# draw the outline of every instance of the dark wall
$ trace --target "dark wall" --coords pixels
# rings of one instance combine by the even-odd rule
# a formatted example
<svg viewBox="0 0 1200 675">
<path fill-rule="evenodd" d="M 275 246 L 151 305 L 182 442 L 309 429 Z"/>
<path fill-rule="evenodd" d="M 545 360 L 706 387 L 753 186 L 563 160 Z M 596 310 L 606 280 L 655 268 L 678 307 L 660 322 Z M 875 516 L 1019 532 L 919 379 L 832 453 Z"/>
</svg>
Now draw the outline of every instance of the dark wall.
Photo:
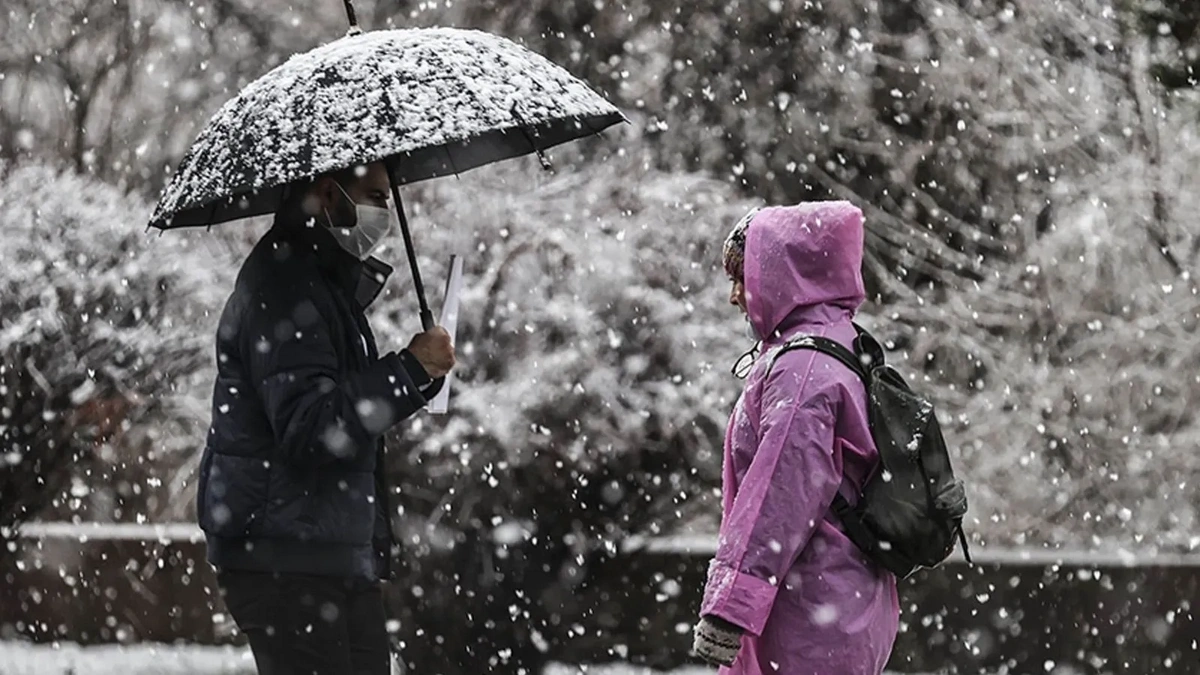
<svg viewBox="0 0 1200 675">
<path fill-rule="evenodd" d="M 1200 624 L 1194 615 L 1200 596 L 1200 569 L 1195 566 L 1065 566 L 997 563 L 970 567 L 956 562 L 902 583 L 903 629 L 890 667 L 899 672 L 977 673 L 1007 668 L 1007 672 L 1152 673 L 1200 673 Z M 63 639 L 86 643 L 144 640 L 210 643 L 235 641 L 213 617 L 223 610 L 213 589 L 214 576 L 203 558 L 203 543 L 22 541 L 0 570 L 0 639 L 19 637 L 40 641 Z M 684 664 L 708 559 L 700 555 L 644 553 L 593 561 L 573 603 L 578 615 L 561 617 L 564 624 L 583 626 L 585 634 L 556 647 L 547 658 L 576 663 L 627 660 L 664 668 Z M 451 606 L 436 615 L 423 613 L 425 635 L 462 635 L 465 618 Z M 497 643 L 513 623 L 506 607 L 497 606 L 491 630 Z M 424 663 L 420 641 L 406 640 L 406 661 Z M 393 588 L 389 595 L 396 606 L 410 595 L 409 589 Z M 417 627 L 404 626 L 396 636 L 401 639 Z M 470 647 L 446 643 L 443 652 Z M 394 605 L 394 615 L 404 617 L 410 614 Z M 472 617 L 482 625 L 489 617 Z"/>
<path fill-rule="evenodd" d="M 1193 566 L 1066 566 L 1000 563 L 974 566 L 954 562 L 936 570 L 925 571 L 901 584 L 902 630 L 888 668 L 897 672 L 977 674 L 983 672 L 1036 673 L 1125 673 L 1200 673 L 1200 629 L 1195 606 L 1200 600 L 1200 568 Z M 611 569 L 596 572 L 608 576 L 594 603 L 598 615 L 616 617 L 621 627 L 616 631 L 636 660 L 662 667 L 678 665 L 690 644 L 690 632 L 682 632 L 676 624 L 692 621 L 709 561 L 697 556 L 648 554 L 611 562 Z M 606 647 L 591 645 L 580 654 L 580 660 L 602 660 Z M 1054 670 L 1061 665 L 1075 670 Z"/>
</svg>

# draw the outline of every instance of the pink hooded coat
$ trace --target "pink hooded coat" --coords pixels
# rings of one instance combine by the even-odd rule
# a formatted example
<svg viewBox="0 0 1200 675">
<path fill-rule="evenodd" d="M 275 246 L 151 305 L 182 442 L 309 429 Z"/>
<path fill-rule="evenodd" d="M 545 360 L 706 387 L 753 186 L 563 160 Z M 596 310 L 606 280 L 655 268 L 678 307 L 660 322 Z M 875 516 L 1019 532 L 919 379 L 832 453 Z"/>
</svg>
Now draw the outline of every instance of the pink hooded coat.
<svg viewBox="0 0 1200 675">
<path fill-rule="evenodd" d="M 734 674 L 782 673 L 788 675 L 879 675 L 888 660 L 897 632 L 899 612 L 895 577 L 867 560 L 840 530 L 830 505 L 838 489 L 854 504 L 865 480 L 878 465 L 878 455 L 869 432 L 864 387 L 856 375 L 830 357 L 806 349 L 787 352 L 767 374 L 773 351 L 797 333 L 826 336 L 850 346 L 855 335 L 851 320 L 865 298 L 861 271 L 864 237 L 862 212 L 847 202 L 820 202 L 764 209 L 753 217 L 746 232 L 744 275 L 748 316 L 758 335 L 769 336 L 732 416 L 724 442 L 723 513 L 718 550 L 710 568 L 701 614 L 722 618 L 746 630 L 737 662 L 720 672 Z"/>
</svg>

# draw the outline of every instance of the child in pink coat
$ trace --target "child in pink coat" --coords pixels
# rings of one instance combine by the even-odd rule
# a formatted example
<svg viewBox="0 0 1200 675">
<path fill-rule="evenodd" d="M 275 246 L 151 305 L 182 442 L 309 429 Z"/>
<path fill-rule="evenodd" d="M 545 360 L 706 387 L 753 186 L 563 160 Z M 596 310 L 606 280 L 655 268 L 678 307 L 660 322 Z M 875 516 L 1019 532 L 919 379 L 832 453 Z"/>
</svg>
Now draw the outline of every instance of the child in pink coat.
<svg viewBox="0 0 1200 675">
<path fill-rule="evenodd" d="M 839 490 L 852 504 L 879 461 L 868 425 L 864 387 L 857 376 L 837 360 L 812 350 L 788 351 L 767 373 L 772 352 L 796 334 L 823 335 L 850 347 L 856 334 L 851 321 L 866 297 L 861 274 L 864 237 L 862 212 L 848 202 L 817 202 L 752 211 L 732 232 L 726 244 L 726 269 L 734 283 L 730 301 L 740 307 L 763 344 L 762 355 L 754 364 L 728 426 L 724 446 L 723 512 L 718 551 L 711 565 L 696 633 L 696 652 L 729 674 L 842 675 L 879 675 L 885 667 L 897 633 L 899 612 L 895 577 L 868 560 L 842 532 L 830 505 Z"/>
</svg>

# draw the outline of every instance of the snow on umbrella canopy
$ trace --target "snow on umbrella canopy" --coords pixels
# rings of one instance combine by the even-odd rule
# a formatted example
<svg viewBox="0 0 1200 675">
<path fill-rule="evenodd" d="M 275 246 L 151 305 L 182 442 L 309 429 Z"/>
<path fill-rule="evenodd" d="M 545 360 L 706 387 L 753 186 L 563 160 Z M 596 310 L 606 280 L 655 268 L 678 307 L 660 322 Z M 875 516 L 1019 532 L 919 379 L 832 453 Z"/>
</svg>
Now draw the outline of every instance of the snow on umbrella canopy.
<svg viewBox="0 0 1200 675">
<path fill-rule="evenodd" d="M 612 104 L 560 66 L 504 38 L 479 31 L 455 29 L 378 30 L 349 36 L 293 57 L 246 87 L 239 95 L 222 106 L 185 155 L 159 200 L 149 225 L 163 229 L 209 225 L 276 211 L 288 184 L 323 173 L 386 159 L 394 183 L 402 184 L 460 172 L 492 162 L 532 153 L 603 130 L 625 118 Z"/>
</svg>

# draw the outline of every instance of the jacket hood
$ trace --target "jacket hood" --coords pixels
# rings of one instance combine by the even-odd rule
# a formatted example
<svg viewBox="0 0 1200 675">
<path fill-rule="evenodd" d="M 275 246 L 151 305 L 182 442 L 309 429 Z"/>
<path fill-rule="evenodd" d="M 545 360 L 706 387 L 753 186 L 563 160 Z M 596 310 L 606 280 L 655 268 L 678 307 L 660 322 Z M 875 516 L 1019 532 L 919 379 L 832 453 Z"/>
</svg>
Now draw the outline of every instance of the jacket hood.
<svg viewBox="0 0 1200 675">
<path fill-rule="evenodd" d="M 854 315 L 865 300 L 865 290 L 861 272 L 864 240 L 863 215 L 860 209 L 845 201 L 804 202 L 794 206 L 766 208 L 756 213 L 747 228 L 744 272 L 747 312 L 755 330 L 766 342 L 798 325 L 828 323 Z"/>
</svg>

